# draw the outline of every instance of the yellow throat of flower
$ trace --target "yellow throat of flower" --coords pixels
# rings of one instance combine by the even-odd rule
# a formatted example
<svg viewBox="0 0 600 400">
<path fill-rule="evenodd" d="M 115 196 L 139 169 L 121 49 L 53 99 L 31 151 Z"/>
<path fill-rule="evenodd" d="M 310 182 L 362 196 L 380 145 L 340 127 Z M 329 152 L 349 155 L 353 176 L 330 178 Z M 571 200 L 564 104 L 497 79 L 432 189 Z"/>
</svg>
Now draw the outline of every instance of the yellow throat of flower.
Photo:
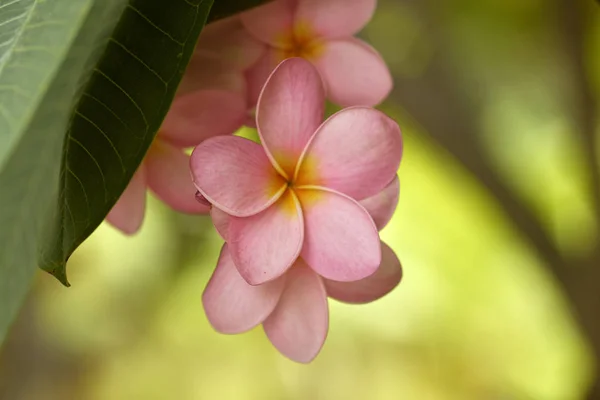
<svg viewBox="0 0 600 400">
<path fill-rule="evenodd" d="M 324 42 L 316 33 L 309 23 L 303 22 L 299 22 L 294 25 L 292 30 L 284 33 L 279 41 L 280 53 L 279 51 L 280 60 L 293 57 L 301 57 L 310 61 L 312 61 L 319 57 L 323 52 L 324 48 Z"/>
</svg>

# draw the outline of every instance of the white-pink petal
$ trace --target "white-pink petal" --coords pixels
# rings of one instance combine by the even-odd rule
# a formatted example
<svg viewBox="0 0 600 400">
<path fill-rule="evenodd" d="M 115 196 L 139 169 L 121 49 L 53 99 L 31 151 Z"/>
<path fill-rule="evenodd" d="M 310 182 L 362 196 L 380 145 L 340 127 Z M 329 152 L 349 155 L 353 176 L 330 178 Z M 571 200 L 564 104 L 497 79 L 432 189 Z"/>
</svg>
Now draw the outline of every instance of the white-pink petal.
<svg viewBox="0 0 600 400">
<path fill-rule="evenodd" d="M 354 199 L 359 200 L 375 195 L 385 187 L 393 178 L 399 166 L 403 148 L 400 129 L 397 123 L 380 111 L 365 107 L 351 107 L 338 112 L 325 121 L 315 134 L 302 158 L 296 181 L 296 186 L 311 185 L 324 186 L 346 194 Z"/>
<path fill-rule="evenodd" d="M 367 211 L 354 200 L 349 197 L 337 192 L 320 189 L 308 190 L 304 189 L 296 191 L 301 203 L 304 216 L 304 245 L 302 249 L 301 256 L 308 265 L 320 275 L 328 279 L 339 281 L 355 281 L 366 277 L 374 273 L 380 265 L 381 259 L 381 247 L 377 229 Z"/>
<path fill-rule="evenodd" d="M 256 326 L 264 321 L 277 305 L 285 283 L 285 277 L 259 286 L 252 286 L 246 283 L 239 274 L 231 258 L 227 244 L 224 244 L 219 258 L 218 264 L 202 296 L 204 309 L 208 319 L 214 329 L 221 333 L 232 334 L 244 332 Z"/>
<path fill-rule="evenodd" d="M 175 98 L 159 132 L 160 137 L 179 147 L 192 147 L 213 136 L 232 134 L 243 125 L 246 115 L 246 103 L 243 94 L 228 91 L 216 90 L 199 90 Z"/>
<path fill-rule="evenodd" d="M 196 189 L 193 184 L 189 168 L 190 158 L 183 149 L 177 148 L 157 138 L 152 146 L 145 159 L 144 164 L 146 171 L 146 181 L 148 186 L 156 195 L 161 200 L 175 210 L 186 213 L 196 213 L 207 214 L 209 211 L 209 206 L 198 202 L 195 195 Z"/>
<path fill-rule="evenodd" d="M 255 108 L 264 85 L 270 75 L 278 64 L 279 56 L 274 48 L 267 48 L 258 61 L 251 67 L 245 71 L 247 103 L 249 108 Z"/>
<path fill-rule="evenodd" d="M 277 174 L 261 145 L 247 139 L 236 136 L 219 136 L 207 140 L 196 147 L 191 156 L 191 166 L 193 181 L 196 187 L 206 199 L 219 208 L 232 216 L 245 217 L 257 214 L 271 205 L 279 198 L 287 186 L 286 182 Z"/>
<path fill-rule="evenodd" d="M 402 278 L 402 268 L 399 260 L 394 251 L 386 244 L 382 242 L 382 259 L 381 264 L 375 273 L 361 280 L 350 282 L 340 282 L 329 280 L 324 280 L 328 295 L 330 297 L 343 302 L 356 304 L 372 302 L 384 296 L 394 289 L 400 282 Z"/>
<path fill-rule="evenodd" d="M 133 176 L 125 190 L 117 202 L 113 207 L 106 217 L 107 222 L 127 235 L 135 234 L 140 228 L 144 219 L 146 203 L 146 172 L 143 163 Z"/>
<path fill-rule="evenodd" d="M 372 106 L 379 104 L 387 97 L 393 86 L 392 76 L 386 64 L 377 51 L 358 39 L 350 38 L 341 40 L 333 40 L 325 43 L 325 50 L 321 56 L 313 61 L 321 73 L 326 87 L 328 98 L 335 103 L 344 106 L 353 106 L 357 105 Z"/>
<path fill-rule="evenodd" d="M 285 194 L 275 203 L 261 213 L 245 218 L 230 218 L 227 236 L 233 260 L 243 278 L 250 284 L 259 285 L 277 278 L 283 274 L 293 265 L 300 253 L 304 238 L 304 230 L 302 212 L 297 198 L 291 190 L 287 190 Z"/>
<path fill-rule="evenodd" d="M 229 224 L 232 217 L 228 214 L 214 206 L 212 206 L 210 211 L 211 219 L 216 230 L 223 240 L 227 242 L 228 240 Z"/>
<path fill-rule="evenodd" d="M 272 161 L 285 172 L 290 179 L 293 175 L 297 161 L 312 136 L 323 120 L 325 97 L 323 86 L 319 73 L 311 63 L 301 58 L 291 58 L 280 63 L 270 76 L 265 85 L 259 99 L 256 114 L 257 126 L 261 141 Z"/>
<path fill-rule="evenodd" d="M 397 174 L 392 181 L 381 191 L 375 195 L 360 201 L 360 203 L 369 213 L 373 219 L 378 229 L 381 230 L 387 225 L 393 216 L 399 200 L 400 183 Z"/>
<path fill-rule="evenodd" d="M 243 26 L 239 16 L 234 16 L 209 24 L 203 30 L 198 41 L 195 55 L 206 55 L 211 54 L 217 56 L 230 66 L 240 71 L 244 70 L 254 64 L 265 49 L 265 45 L 251 36 Z"/>
<path fill-rule="evenodd" d="M 272 344 L 285 356 L 297 362 L 307 363 L 313 360 L 319 353 L 327 336 L 329 322 L 327 296 L 325 288 L 321 278 L 307 267 L 301 260 L 286 274 L 286 285 L 276 308 L 263 323 L 264 330 Z"/>
<path fill-rule="evenodd" d="M 376 0 L 299 0 L 294 20 L 308 24 L 320 37 L 331 38 L 339 38 L 351 36 L 361 30 L 373 16 L 376 6 Z"/>
<path fill-rule="evenodd" d="M 261 6 L 245 12 L 240 15 L 242 22 L 247 30 L 256 38 L 261 41 L 277 47 L 282 45 L 282 41 L 285 34 L 291 32 L 294 21 L 293 17 L 296 0 L 278 0 L 276 1 L 271 1 Z"/>
</svg>

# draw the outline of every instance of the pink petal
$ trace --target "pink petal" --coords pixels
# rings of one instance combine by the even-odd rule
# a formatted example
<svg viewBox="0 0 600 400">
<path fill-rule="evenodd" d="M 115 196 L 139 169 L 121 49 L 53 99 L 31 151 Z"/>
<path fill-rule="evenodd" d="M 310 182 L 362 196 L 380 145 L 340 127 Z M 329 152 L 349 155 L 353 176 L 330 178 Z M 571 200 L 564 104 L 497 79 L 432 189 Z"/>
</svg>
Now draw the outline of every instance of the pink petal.
<svg viewBox="0 0 600 400">
<path fill-rule="evenodd" d="M 203 30 L 198 41 L 195 55 L 201 55 L 212 54 L 217 56 L 223 60 L 230 66 L 240 71 L 248 68 L 256 62 L 265 49 L 265 45 L 249 34 L 242 24 L 239 16 L 235 16 L 226 19 L 211 23 Z"/>
<path fill-rule="evenodd" d="M 177 97 L 174 101 L 164 121 L 159 134 L 164 139 L 179 147 L 191 147 L 199 144 L 206 139 L 214 136 L 231 134 L 241 127 L 246 115 L 246 105 L 244 97 L 238 93 L 215 90 L 202 90 Z"/>
<path fill-rule="evenodd" d="M 247 84 L 247 103 L 249 108 L 255 107 L 264 85 L 270 75 L 278 64 L 278 57 L 279 59 L 276 49 L 268 48 L 256 64 L 245 72 L 245 76 Z"/>
<path fill-rule="evenodd" d="M 291 190 L 287 190 L 285 194 L 272 206 L 260 213 L 246 218 L 231 218 L 228 233 L 228 240 L 234 262 L 243 278 L 250 284 L 258 285 L 276 278 L 284 274 L 296 260 L 301 251 L 304 235 L 304 229 L 300 205 L 295 195 Z"/>
<path fill-rule="evenodd" d="M 298 21 L 306 21 L 316 32 L 320 37 L 337 38 L 353 35 L 362 29 L 372 17 L 376 7 L 376 0 L 299 0 L 295 18 Z"/>
<path fill-rule="evenodd" d="M 220 209 L 233 216 L 245 217 L 257 214 L 271 205 L 279 198 L 288 185 L 277 173 L 271 164 L 261 145 L 244 138 L 236 136 L 219 136 L 207 140 L 195 148 L 191 158 L 191 167 L 194 184 L 204 197 Z"/>
<path fill-rule="evenodd" d="M 381 191 L 377 194 L 368 198 L 361 200 L 360 203 L 369 213 L 373 219 L 378 230 L 382 230 L 390 221 L 396 209 L 399 198 L 399 192 L 400 186 L 397 174 L 392 181 Z"/>
<path fill-rule="evenodd" d="M 323 189 L 304 189 L 295 191 L 301 203 L 304 216 L 305 229 L 304 244 L 301 256 L 312 269 L 325 278 L 340 281 L 352 281 L 364 278 L 374 273 L 381 262 L 381 247 L 377 230 L 367 211 L 354 200 L 340 193 Z"/>
<path fill-rule="evenodd" d="M 267 81 L 260 96 L 257 108 L 256 115 L 258 130 L 261 140 L 272 160 L 291 178 L 299 158 L 309 140 L 321 123 L 323 119 L 325 97 L 322 82 L 318 72 L 311 63 L 301 58 L 292 58 L 284 61 L 275 69 Z"/>
<path fill-rule="evenodd" d="M 211 218 L 216 230 L 219 234 L 223 240 L 228 241 L 229 224 L 232 217 L 228 214 L 218 208 L 213 206 L 210 211 Z"/>
<path fill-rule="evenodd" d="M 386 295 L 400 283 L 402 276 L 402 270 L 400 262 L 394 252 L 389 246 L 382 242 L 382 259 L 381 264 L 374 274 L 358 281 L 350 282 L 340 282 L 329 280 L 324 281 L 329 297 L 348 303 L 366 303 L 374 301 Z"/>
<path fill-rule="evenodd" d="M 239 274 L 231 258 L 227 244 L 224 243 L 217 266 L 202 296 L 203 304 L 206 315 L 213 328 L 219 332 L 229 334 L 241 333 L 250 329 L 264 321 L 277 305 L 285 284 L 285 277 L 259 286 L 252 286 L 246 283 Z"/>
<path fill-rule="evenodd" d="M 243 71 L 239 69 L 219 56 L 211 53 L 197 53 L 191 60 L 187 68 L 181 83 L 178 88 L 176 97 L 202 90 L 220 90 L 238 93 L 244 97 L 246 91 Z"/>
<path fill-rule="evenodd" d="M 250 10 L 240 15 L 242 22 L 246 29 L 256 38 L 273 46 L 281 46 L 281 42 L 287 33 L 291 32 L 293 25 L 294 4 L 296 0 L 278 0 L 269 2 L 259 7 Z"/>
<path fill-rule="evenodd" d="M 392 89 L 393 83 L 391 75 L 384 61 L 376 51 L 358 39 L 350 38 L 351 39 L 330 41 L 326 43 L 326 48 L 323 54 L 314 61 L 323 77 L 327 91 L 328 98 L 335 103 L 344 106 L 362 105 L 367 106 L 375 106 L 384 100 Z"/>
<path fill-rule="evenodd" d="M 131 180 L 121 196 L 106 217 L 106 221 L 119 230 L 128 235 L 135 234 L 140 228 L 144 218 L 146 203 L 146 175 L 145 166 L 143 163 L 133 176 Z"/>
<path fill-rule="evenodd" d="M 342 110 L 331 117 L 318 129 L 311 141 L 301 162 L 296 181 L 296 186 L 309 185 L 324 186 L 346 194 L 355 199 L 360 200 L 377 194 L 393 179 L 399 166 L 403 148 L 401 134 L 397 123 L 380 111 L 364 107 L 353 107 Z"/>
<path fill-rule="evenodd" d="M 181 149 L 179 149 L 159 139 L 154 142 L 145 159 L 146 174 L 146 178 L 148 186 L 157 196 L 160 199 L 175 210 L 186 213 L 198 213 L 207 214 L 209 211 L 209 207 L 198 202 L 195 195 L 196 189 L 193 184 L 189 169 L 190 157 Z"/>
<path fill-rule="evenodd" d="M 277 306 L 271 314 L 263 323 L 264 330 L 271 342 L 282 354 L 296 362 L 308 363 L 314 359 L 320 351 L 327 336 L 328 328 L 328 307 L 326 291 L 322 280 L 299 260 L 297 265 L 292 268 L 286 275 L 286 286 Z"/>
</svg>

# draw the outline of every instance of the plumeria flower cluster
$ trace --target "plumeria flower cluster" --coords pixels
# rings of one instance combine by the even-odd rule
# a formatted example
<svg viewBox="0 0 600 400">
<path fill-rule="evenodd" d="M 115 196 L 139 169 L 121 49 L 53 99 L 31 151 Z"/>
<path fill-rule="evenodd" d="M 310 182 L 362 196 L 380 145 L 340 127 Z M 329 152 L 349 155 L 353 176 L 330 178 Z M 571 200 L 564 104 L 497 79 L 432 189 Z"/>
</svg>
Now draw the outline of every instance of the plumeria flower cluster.
<svg viewBox="0 0 600 400">
<path fill-rule="evenodd" d="M 243 125 L 255 127 L 254 112 L 257 100 L 267 78 L 276 66 L 286 58 L 301 57 L 311 62 L 321 73 L 328 99 L 342 106 L 362 105 L 373 106 L 382 102 L 392 88 L 392 79 L 385 63 L 376 51 L 364 42 L 353 37 L 371 18 L 376 7 L 376 0 L 275 0 L 239 15 L 208 25 L 202 32 L 197 47 L 169 112 L 147 156 L 120 199 L 107 217 L 107 221 L 126 234 L 133 234 L 139 230 L 144 217 L 147 188 L 173 209 L 186 213 L 208 213 L 208 207 L 193 201 L 194 188 L 189 179 L 187 148 L 193 147 L 210 137 L 231 134 Z"/>
<path fill-rule="evenodd" d="M 143 222 L 146 188 L 175 210 L 188 213 L 209 213 L 217 231 L 225 241 L 216 268 L 201 298 L 209 321 L 218 332 L 229 334 L 241 333 L 260 325 L 276 348 L 287 357 L 298 362 L 309 362 L 317 356 L 326 338 L 329 324 L 328 297 L 347 303 L 367 303 L 380 298 L 397 286 L 402 276 L 401 265 L 393 250 L 379 239 L 379 231 L 390 221 L 399 200 L 399 181 L 396 174 L 402 154 L 402 137 L 397 123 L 373 107 L 385 99 L 392 87 L 391 75 L 377 51 L 353 36 L 371 19 L 377 0 L 275 0 L 239 15 L 211 24 L 204 30 L 169 113 L 137 173 L 106 219 L 127 234 L 135 233 Z M 260 144 L 232 134 L 244 125 L 257 127 Z M 325 99 L 347 108 L 324 120 Z M 186 150 L 195 147 L 190 158 Z"/>
<path fill-rule="evenodd" d="M 236 136 L 221 136 L 206 140 L 194 150 L 190 161 L 194 183 L 202 196 L 211 204 L 215 225 L 225 240 L 217 267 L 203 295 L 203 304 L 209 320 L 215 329 L 224 333 L 241 333 L 261 323 L 270 340 L 281 353 L 296 361 L 309 362 L 319 353 L 328 331 L 328 296 L 351 302 L 367 302 L 380 298 L 399 283 L 401 275 L 400 263 L 391 249 L 380 242 L 378 230 L 388 222 L 397 203 L 399 186 L 396 173 L 402 154 L 402 139 L 398 125 L 383 113 L 372 108 L 357 106 L 344 109 L 323 122 L 325 92 L 319 72 L 308 62 L 298 57 L 282 61 L 269 78 L 258 101 L 256 121 L 261 144 Z"/>
</svg>

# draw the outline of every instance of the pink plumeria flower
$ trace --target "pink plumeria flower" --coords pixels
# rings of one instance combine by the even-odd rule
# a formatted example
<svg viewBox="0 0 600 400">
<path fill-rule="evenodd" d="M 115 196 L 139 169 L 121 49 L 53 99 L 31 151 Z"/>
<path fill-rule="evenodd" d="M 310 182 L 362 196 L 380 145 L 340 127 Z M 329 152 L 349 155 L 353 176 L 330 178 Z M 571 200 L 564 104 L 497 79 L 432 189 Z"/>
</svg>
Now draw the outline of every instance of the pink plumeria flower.
<svg viewBox="0 0 600 400">
<path fill-rule="evenodd" d="M 258 286 L 249 285 L 241 276 L 234 264 L 227 244 L 223 246 L 217 267 L 203 293 L 203 306 L 211 325 L 219 332 L 227 334 L 242 333 L 262 323 L 265 331 L 271 341 L 282 354 L 297 362 L 309 362 L 316 357 L 323 345 L 327 335 L 329 314 L 327 297 L 351 304 L 360 304 L 374 301 L 384 296 L 398 285 L 402 277 L 402 269 L 399 261 L 392 249 L 382 242 L 382 262 L 375 273 L 363 279 L 352 282 L 340 282 L 322 278 L 313 272 L 300 257 L 282 277 Z M 381 192 L 360 202 L 373 217 L 380 231 L 390 220 L 398 202 L 399 182 L 397 176 Z M 228 242 L 228 227 L 232 217 L 213 206 L 211 213 L 216 228 L 223 238 Z"/>
<path fill-rule="evenodd" d="M 268 49 L 259 61 L 247 74 L 249 82 L 249 97 L 256 101 L 263 85 L 273 68 L 283 59 L 291 57 L 302 57 L 312 62 L 318 69 L 323 79 L 329 100 L 343 106 L 361 105 L 370 106 L 378 104 L 388 95 L 392 87 L 392 78 L 385 63 L 376 50 L 353 36 L 364 27 L 371 18 L 376 8 L 376 0 L 277 0 L 241 14 L 242 21 L 249 32 L 255 37 L 268 45 Z"/>
<path fill-rule="evenodd" d="M 282 353 L 295 360 L 308 362 L 317 354 L 324 340 L 327 329 L 326 281 L 334 281 L 342 285 L 372 276 L 379 270 L 386 271 L 388 263 L 382 263 L 382 248 L 374 219 L 359 201 L 366 200 L 379 221 L 385 223 L 391 216 L 390 210 L 381 204 L 397 203 L 397 171 L 402 153 L 402 140 L 398 125 L 383 113 L 367 107 L 353 107 L 340 111 L 322 124 L 324 109 L 324 89 L 318 71 L 308 62 L 300 58 L 293 58 L 280 63 L 265 84 L 258 104 L 256 121 L 262 145 L 240 137 L 231 136 L 210 138 L 194 149 L 191 161 L 194 182 L 201 195 L 213 205 L 212 213 L 215 224 L 227 241 L 217 271 L 233 266 L 244 283 L 275 293 L 267 303 L 259 302 L 251 319 L 249 310 L 244 311 L 252 321 L 242 319 L 236 331 L 242 331 L 262 322 L 270 339 Z M 224 332 L 217 320 L 220 307 L 237 307 L 210 300 L 215 297 L 205 293 L 205 307 L 216 307 L 217 311 L 207 313 L 216 329 Z M 287 304 L 295 304 L 307 313 L 315 313 L 311 320 L 302 320 L 302 313 L 284 311 L 273 318 L 274 307 L 292 310 Z M 299 324 L 315 335 L 303 339 L 294 334 Z M 302 296 L 284 294 L 297 292 L 291 286 L 307 292 Z M 227 290 L 234 302 L 245 301 Z M 228 273 L 223 284 L 237 275 Z"/>
<path fill-rule="evenodd" d="M 244 71 L 255 62 L 264 50 L 264 46 L 248 36 L 237 16 L 209 25 L 202 33 L 195 52 L 177 94 L 161 128 L 146 157 L 124 192 L 107 217 L 108 222 L 126 234 L 133 234 L 138 231 L 144 219 L 147 187 L 154 192 L 156 196 L 175 210 L 186 213 L 207 213 L 210 208 L 195 201 L 195 188 L 191 180 L 189 170 L 189 158 L 184 149 L 195 146 L 210 137 L 234 133 L 247 118 L 247 95 Z"/>
</svg>

